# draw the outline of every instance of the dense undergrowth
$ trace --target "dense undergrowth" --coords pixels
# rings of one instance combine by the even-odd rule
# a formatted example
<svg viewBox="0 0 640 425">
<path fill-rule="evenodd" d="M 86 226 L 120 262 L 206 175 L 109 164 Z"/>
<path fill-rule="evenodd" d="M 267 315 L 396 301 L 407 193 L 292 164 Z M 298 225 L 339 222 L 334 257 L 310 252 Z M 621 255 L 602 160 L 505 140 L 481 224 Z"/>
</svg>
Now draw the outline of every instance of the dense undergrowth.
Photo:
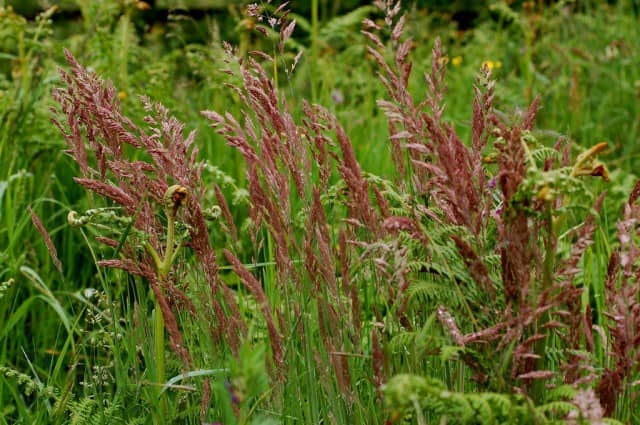
<svg viewBox="0 0 640 425">
<path fill-rule="evenodd" d="M 517 10 L 497 1 L 468 31 L 457 30 L 443 14 L 384 0 L 335 17 L 311 18 L 265 3 L 232 9 L 234 42 L 222 42 L 221 29 L 213 19 L 204 32 L 205 44 L 189 41 L 198 23 L 176 14 L 163 26 L 143 27 L 139 19 L 146 2 L 80 2 L 81 30 L 56 27 L 52 8 L 33 22 L 0 7 L 0 423 L 132 423 L 313 424 L 460 423 L 636 423 L 640 415 L 637 397 L 639 342 L 637 199 L 640 191 L 634 172 L 640 128 L 640 36 L 632 2 L 615 5 L 525 2 Z"/>
</svg>

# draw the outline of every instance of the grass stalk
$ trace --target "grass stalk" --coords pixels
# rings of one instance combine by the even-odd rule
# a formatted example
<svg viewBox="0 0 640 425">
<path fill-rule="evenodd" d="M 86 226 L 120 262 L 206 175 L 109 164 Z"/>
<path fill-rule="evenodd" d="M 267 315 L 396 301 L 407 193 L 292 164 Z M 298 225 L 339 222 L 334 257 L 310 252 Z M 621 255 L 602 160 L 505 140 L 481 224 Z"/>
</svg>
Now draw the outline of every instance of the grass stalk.
<svg viewBox="0 0 640 425">
<path fill-rule="evenodd" d="M 317 91 L 316 82 L 318 81 L 317 74 L 317 70 L 319 59 L 318 45 L 319 29 L 319 0 L 312 0 L 311 9 L 311 53 L 310 64 L 311 62 L 310 70 L 311 102 L 313 103 L 317 101 Z"/>
</svg>

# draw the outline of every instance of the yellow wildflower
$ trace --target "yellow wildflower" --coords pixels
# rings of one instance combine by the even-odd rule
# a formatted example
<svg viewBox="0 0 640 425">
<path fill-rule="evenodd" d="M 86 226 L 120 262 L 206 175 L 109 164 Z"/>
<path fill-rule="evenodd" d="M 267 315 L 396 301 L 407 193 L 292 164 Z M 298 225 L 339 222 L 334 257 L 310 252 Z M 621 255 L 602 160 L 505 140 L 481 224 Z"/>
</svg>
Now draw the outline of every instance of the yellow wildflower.
<svg viewBox="0 0 640 425">
<path fill-rule="evenodd" d="M 456 56 L 451 59 L 451 61 L 452 65 L 456 67 L 460 66 L 463 60 L 462 56 Z"/>
<path fill-rule="evenodd" d="M 122 91 L 121 90 L 118 94 L 118 98 L 122 101 L 124 101 L 127 97 L 127 96 L 126 92 Z"/>
<path fill-rule="evenodd" d="M 553 200 L 554 198 L 555 193 L 554 192 L 549 186 L 545 185 L 538 191 L 537 198 L 542 201 L 549 202 Z"/>
<path fill-rule="evenodd" d="M 489 70 L 498 69 L 502 68 L 502 62 L 500 61 L 485 60 L 482 64 L 482 67 L 486 66 Z"/>
</svg>

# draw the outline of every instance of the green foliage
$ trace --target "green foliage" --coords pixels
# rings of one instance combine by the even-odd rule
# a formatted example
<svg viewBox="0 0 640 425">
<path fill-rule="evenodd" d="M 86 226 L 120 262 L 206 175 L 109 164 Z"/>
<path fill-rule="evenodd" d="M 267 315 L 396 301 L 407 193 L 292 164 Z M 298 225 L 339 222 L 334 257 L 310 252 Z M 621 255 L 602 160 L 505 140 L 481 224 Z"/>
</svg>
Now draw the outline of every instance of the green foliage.
<svg viewBox="0 0 640 425">
<path fill-rule="evenodd" d="M 583 416 L 589 413 L 580 411 L 580 402 L 576 401 L 580 394 L 575 388 L 567 386 L 558 387 L 551 391 L 548 402 L 537 407 L 525 396 L 517 394 L 504 394 L 484 392 L 474 393 L 460 393 L 448 391 L 440 380 L 407 374 L 399 374 L 390 379 L 383 388 L 385 407 L 390 413 L 391 420 L 395 423 L 405 421 L 413 416 L 417 418 L 418 423 L 443 423 L 472 425 L 507 424 L 559 424 L 592 423 L 591 420 L 603 420 L 600 418 Z M 614 420 L 604 420 L 605 423 L 619 423 Z"/>
<path fill-rule="evenodd" d="M 105 406 L 99 401 L 91 397 L 86 397 L 78 401 L 69 403 L 70 417 L 69 424 L 74 425 L 107 424 L 130 424 L 130 421 L 125 421 L 122 416 L 122 406 L 119 404 L 111 404 L 109 403 Z"/>
<path fill-rule="evenodd" d="M 266 39 L 252 30 L 258 22 L 237 8 L 229 8 L 230 15 L 210 15 L 200 20 L 170 9 L 167 22 L 157 23 L 135 0 L 79 1 L 75 3 L 82 17 L 72 23 L 51 9 L 31 21 L 5 6 L 0 12 L 0 423 L 192 423 L 257 424 L 294 423 L 383 424 L 388 419 L 395 423 L 554 423 L 616 420 L 587 416 L 589 408 L 601 407 L 595 393 L 569 386 L 538 390 L 537 383 L 518 378 L 514 358 L 521 354 L 515 342 L 468 342 L 475 332 L 497 326 L 506 306 L 497 224 L 488 225 L 479 235 L 446 221 L 432 194 L 406 191 L 390 160 L 387 117 L 376 108 L 376 100 L 385 97 L 360 29 L 364 17 L 382 26 L 384 14 L 369 5 L 338 13 L 347 2 L 310 2 L 320 9 L 317 21 L 294 8 L 297 29 L 279 52 L 279 29 L 268 27 Z M 578 271 L 567 290 L 584 290 L 578 302 L 537 317 L 534 325 L 522 331 L 520 342 L 544 334 L 544 343 L 530 343 L 536 369 L 557 373 L 542 383 L 559 384 L 566 364 L 579 364 L 578 376 L 597 382 L 606 368 L 616 368 L 605 285 L 610 254 L 625 242 L 616 235 L 618 214 L 634 187 L 638 160 L 640 75 L 638 18 L 627 1 L 615 5 L 560 2 L 548 6 L 498 2 L 478 15 L 471 30 L 459 30 L 444 9 L 422 9 L 420 1 L 405 20 L 417 71 L 408 81 L 410 94 L 422 99 L 433 39 L 439 35 L 445 42 L 448 92 L 444 116 L 463 140 L 471 140 L 472 81 L 482 63 L 494 69 L 496 108 L 519 111 L 540 93 L 539 129 L 524 133 L 521 144 L 527 150 L 526 175 L 510 205 L 502 205 L 499 186 L 492 194 L 490 215 L 510 206 L 542 229 L 529 241 L 534 248 L 531 303 L 550 286 L 566 280 L 556 272 L 571 259 L 582 227 L 603 187 L 609 192 L 595 223 L 594 241 L 571 267 Z M 97 266 L 96 261 L 118 259 L 129 246 L 140 261 L 148 254 L 149 235 L 132 226 L 137 217 L 80 191 L 72 179 L 78 172 L 64 154 L 64 140 L 50 121 L 51 90 L 58 86 L 63 46 L 71 49 L 80 62 L 115 82 L 124 114 L 143 127 L 145 112 L 137 97 L 147 95 L 166 104 L 187 128 L 199 130 L 196 142 L 203 165 L 203 202 L 218 274 L 210 280 L 191 252 L 190 228 L 178 218 L 173 236 L 185 245 L 179 250 L 155 251 L 157 269 L 175 278 L 191 306 L 172 305 L 192 363 L 187 366 L 159 337 L 156 299 L 145 278 Z M 296 124 L 311 119 L 302 112 L 305 97 L 326 106 L 343 125 L 361 165 L 372 206 L 379 195 L 388 203 L 388 217 L 411 218 L 423 239 L 406 230 L 375 236 L 349 219 L 351 190 L 337 166 L 330 170 L 327 186 L 317 187 L 328 226 L 311 224 L 312 211 L 304 196 L 294 199 L 289 213 L 295 241 L 312 240 L 317 244 L 289 251 L 293 272 L 285 277 L 279 268 L 276 242 L 254 208 L 242 155 L 225 144 L 198 112 L 205 109 L 226 112 L 244 125 L 243 98 L 226 86 L 242 82 L 220 41 L 238 39 L 245 64 L 251 50 L 263 50 L 276 61 L 255 56 L 278 82 Z M 214 303 L 220 290 L 230 294 L 248 328 L 237 351 L 226 343 L 215 317 L 235 317 L 230 305 Z M 640 377 L 634 368 L 621 388 L 618 407 L 611 415 L 628 424 L 639 419 L 633 385 Z M 268 303 L 256 299 L 225 260 L 224 249 L 236 255 L 260 284 Z M 497 296 L 493 299 L 470 268 L 454 237 L 473 247 Z M 64 268 L 58 273 L 27 212 L 30 206 L 50 233 Z M 284 346 L 283 370 L 275 366 L 265 311 L 271 312 Z M 571 313 L 593 322 L 581 339 L 568 342 L 569 326 L 554 327 Z M 330 123 L 317 122 L 331 160 L 344 158 Z M 482 153 L 487 180 L 502 178 L 494 162 L 501 155 L 492 146 Z M 327 268 L 310 273 L 304 255 L 315 254 Z M 113 238 L 116 247 L 96 244 L 95 236 Z M 552 147 L 560 138 L 566 141 L 567 155 Z M 382 43 L 392 48 L 391 31 L 384 30 Z M 265 18 L 278 6 L 260 3 Z M 313 169 L 308 180 L 318 186 L 319 169 Z M 154 219 L 166 226 L 166 216 L 159 208 Z M 611 182 L 584 180 L 586 175 L 607 177 Z M 131 159 L 147 161 L 145 153 L 136 152 Z M 303 53 L 294 72 L 290 72 L 297 53 Z M 322 148 L 316 144 L 309 153 L 320 156 Z M 229 205 L 231 221 L 225 215 L 223 197 Z M 438 312 L 449 313 L 449 329 Z M 520 114 L 501 117 L 517 123 Z M 511 393 L 516 386 L 530 396 Z M 607 169 L 595 155 L 606 157 Z"/>
<path fill-rule="evenodd" d="M 216 379 L 214 385 L 215 400 L 219 406 L 220 416 L 216 418 L 221 422 L 227 424 L 238 424 L 269 425 L 281 423 L 272 416 L 258 413 L 262 411 L 272 389 L 269 385 L 269 378 L 264 363 L 265 350 L 263 346 L 246 343 L 241 349 L 237 360 L 232 360 L 228 370 L 228 376 L 221 379 Z"/>
<path fill-rule="evenodd" d="M 540 424 L 547 423 L 541 413 L 524 396 L 492 393 L 458 393 L 447 391 L 443 384 L 439 380 L 412 375 L 396 375 L 388 381 L 384 388 L 385 406 L 391 413 L 391 417 L 399 420 L 411 411 L 419 418 L 418 423 L 444 422 L 454 424 L 506 424 L 510 423 L 529 424 Z"/>
</svg>

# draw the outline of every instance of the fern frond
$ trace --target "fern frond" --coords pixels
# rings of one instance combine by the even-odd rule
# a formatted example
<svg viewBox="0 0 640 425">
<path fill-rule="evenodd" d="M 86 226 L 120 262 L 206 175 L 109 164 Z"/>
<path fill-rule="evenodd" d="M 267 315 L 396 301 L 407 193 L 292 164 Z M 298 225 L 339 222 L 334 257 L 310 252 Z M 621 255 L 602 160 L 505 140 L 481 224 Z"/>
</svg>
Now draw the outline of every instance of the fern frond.
<svg viewBox="0 0 640 425">
<path fill-rule="evenodd" d="M 97 401 L 94 399 L 89 397 L 85 397 L 77 401 L 72 401 L 67 405 L 70 411 L 71 420 L 70 421 L 70 425 L 88 425 L 92 423 L 93 413 L 97 406 Z"/>
<path fill-rule="evenodd" d="M 563 401 L 553 401 L 536 407 L 536 411 L 542 413 L 551 418 L 566 417 L 569 413 L 573 411 L 577 411 L 578 409 L 575 405 L 569 402 Z"/>
<path fill-rule="evenodd" d="M 419 281 L 410 286 L 408 290 L 409 300 L 409 305 L 416 303 L 423 305 L 430 305 L 443 304 L 453 308 L 458 308 L 462 306 L 463 302 L 460 298 L 452 285 L 426 281 Z"/>
<path fill-rule="evenodd" d="M 497 422 L 493 407 L 492 408 L 491 400 L 483 394 L 470 394 L 465 396 L 470 400 L 470 404 L 474 411 L 475 415 L 475 420 L 483 424 L 492 424 Z"/>
<path fill-rule="evenodd" d="M 576 388 L 569 385 L 561 385 L 551 390 L 548 395 L 548 399 L 553 401 L 572 400 L 574 399 L 578 392 Z"/>
<path fill-rule="evenodd" d="M 392 354 L 408 354 L 413 353 L 413 351 L 418 332 L 402 332 L 397 334 L 390 340 L 388 348 Z"/>
<path fill-rule="evenodd" d="M 559 152 L 553 148 L 544 146 L 540 146 L 534 150 L 530 151 L 532 158 L 538 163 L 542 163 L 548 159 L 559 159 Z"/>
<path fill-rule="evenodd" d="M 88 396 L 76 401 L 69 401 L 66 406 L 70 413 L 70 425 L 115 425 L 124 423 L 122 416 L 122 406 L 119 402 L 107 403 L 103 406 L 95 399 Z M 129 420 L 128 425 L 132 422 Z"/>
</svg>

